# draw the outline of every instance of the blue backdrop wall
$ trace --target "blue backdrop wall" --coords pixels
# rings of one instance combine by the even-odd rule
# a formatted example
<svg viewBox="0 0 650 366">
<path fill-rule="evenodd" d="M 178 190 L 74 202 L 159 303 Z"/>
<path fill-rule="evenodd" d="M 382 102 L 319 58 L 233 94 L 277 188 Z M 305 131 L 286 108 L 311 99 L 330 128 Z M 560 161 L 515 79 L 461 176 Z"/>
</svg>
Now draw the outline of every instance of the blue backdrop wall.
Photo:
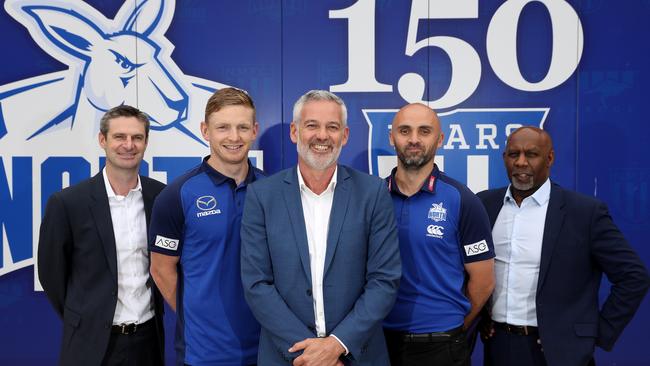
<svg viewBox="0 0 650 366">
<path fill-rule="evenodd" d="M 2 56 L 0 78 L 0 335 L 0 365 L 53 365 L 58 357 L 61 325 L 40 289 L 34 265 L 42 207 L 51 193 L 98 172 L 102 154 L 95 141 L 102 109 L 121 103 L 136 105 L 151 115 L 155 123 L 142 172 L 162 181 L 169 181 L 209 153 L 197 130 L 206 100 L 214 90 L 229 84 L 249 91 L 256 103 L 261 132 L 251 157 L 270 174 L 296 163 L 295 147 L 287 136 L 293 102 L 308 89 L 327 89 L 337 93 L 347 102 L 351 135 L 340 161 L 383 177 L 396 162 L 387 141 L 388 126 L 395 111 L 407 102 L 426 101 L 442 115 L 445 143 L 436 160 L 448 174 L 466 182 L 475 191 L 507 183 L 500 156 L 507 133 L 521 124 L 534 124 L 548 130 L 554 138 L 557 159 L 551 178 L 563 185 L 607 201 L 614 219 L 647 265 L 650 261 L 650 143 L 650 128 L 644 111 L 648 98 L 643 85 L 649 85 L 650 50 L 648 46 L 650 1 L 560 0 L 332 0 L 328 1 L 284 0 L 207 1 L 195 0 L 148 0 L 140 21 L 129 23 L 137 0 L 58 1 L 54 0 L 7 0 L 0 14 Z M 648 298 L 612 353 L 597 352 L 598 365 L 648 365 L 645 348 L 650 342 L 650 334 L 644 329 L 650 322 L 650 302 Z M 173 314 L 168 311 L 168 360 L 172 360 Z M 86 53 L 80 45 L 99 39 L 112 42 L 110 47 L 95 47 Z M 56 28 L 76 35 L 76 42 L 65 42 Z M 58 17 L 43 9 L 57 9 Z"/>
</svg>

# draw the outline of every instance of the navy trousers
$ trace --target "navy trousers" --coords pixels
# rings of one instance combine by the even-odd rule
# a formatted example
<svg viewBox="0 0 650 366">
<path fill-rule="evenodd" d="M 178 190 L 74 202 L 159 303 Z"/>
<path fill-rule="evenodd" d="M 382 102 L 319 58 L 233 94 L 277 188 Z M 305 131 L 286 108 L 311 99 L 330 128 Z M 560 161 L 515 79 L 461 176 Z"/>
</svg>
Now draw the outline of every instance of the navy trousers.
<svg viewBox="0 0 650 366">
<path fill-rule="evenodd" d="M 543 347 L 538 342 L 539 337 L 537 333 L 526 335 L 522 335 L 509 333 L 501 328 L 495 327 L 495 332 L 492 337 L 484 341 L 484 364 L 487 366 L 546 366 L 546 363 L 543 352 Z"/>
</svg>

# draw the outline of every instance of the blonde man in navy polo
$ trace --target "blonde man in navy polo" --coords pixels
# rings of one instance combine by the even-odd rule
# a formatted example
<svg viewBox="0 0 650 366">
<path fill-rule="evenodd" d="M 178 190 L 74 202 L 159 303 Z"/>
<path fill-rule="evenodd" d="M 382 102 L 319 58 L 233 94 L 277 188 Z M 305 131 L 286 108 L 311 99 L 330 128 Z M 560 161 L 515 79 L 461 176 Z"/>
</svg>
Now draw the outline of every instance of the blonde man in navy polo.
<svg viewBox="0 0 650 366">
<path fill-rule="evenodd" d="M 244 299 L 240 273 L 240 226 L 244 200 L 248 185 L 264 175 L 261 171 L 253 167 L 247 157 L 258 131 L 253 101 L 245 91 L 234 88 L 224 88 L 212 95 L 207 103 L 204 122 L 201 123 L 201 133 L 210 146 L 210 154 L 197 166 L 170 183 L 155 200 L 150 228 L 151 273 L 166 301 L 177 312 L 177 326 L 176 339 L 177 363 L 195 366 L 213 365 L 251 365 L 256 363 L 260 328 Z"/>
<path fill-rule="evenodd" d="M 384 322 L 385 335 L 392 366 L 443 365 L 470 365 L 470 347 L 465 331 L 472 323 L 494 288 L 494 254 L 489 221 L 481 202 L 466 186 L 445 175 L 434 163 L 436 149 L 442 145 L 443 137 L 438 117 L 432 109 L 422 104 L 411 104 L 400 109 L 393 120 L 390 141 L 397 151 L 398 165 L 387 179 L 393 202 L 398 227 L 402 265 L 402 278 L 395 306 Z"/>
</svg>

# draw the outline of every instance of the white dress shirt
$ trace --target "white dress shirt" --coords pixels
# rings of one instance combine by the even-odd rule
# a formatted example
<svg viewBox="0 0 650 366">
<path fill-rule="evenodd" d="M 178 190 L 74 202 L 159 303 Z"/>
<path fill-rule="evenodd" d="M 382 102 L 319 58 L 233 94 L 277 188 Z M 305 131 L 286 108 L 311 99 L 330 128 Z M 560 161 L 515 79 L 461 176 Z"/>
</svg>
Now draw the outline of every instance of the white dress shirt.
<svg viewBox="0 0 650 366">
<path fill-rule="evenodd" d="M 312 285 L 312 293 L 316 332 L 318 337 L 326 337 L 326 333 L 324 303 L 323 294 L 323 283 L 325 259 L 327 247 L 327 242 L 330 214 L 332 207 L 335 187 L 337 182 L 337 176 L 338 166 L 335 170 L 330 182 L 325 190 L 320 194 L 315 194 L 305 183 L 298 166 L 297 171 L 302 205 L 309 250 Z M 346 350 L 348 352 L 347 348 L 336 336 L 332 334 Z"/>
<path fill-rule="evenodd" d="M 126 196 L 116 195 L 113 190 L 108 180 L 106 169 L 103 169 L 103 176 L 109 203 L 116 248 L 117 266 L 118 299 L 112 324 L 133 323 L 143 323 L 152 318 L 154 314 L 151 289 L 147 284 L 149 277 L 149 262 L 147 246 L 146 220 L 141 183 L 138 175 L 137 186 L 129 191 Z"/>
<path fill-rule="evenodd" d="M 536 295 L 540 265 L 541 253 L 545 221 L 550 195 L 550 182 L 548 178 L 545 183 L 534 193 L 522 201 L 520 206 L 514 201 L 509 186 L 505 194 L 503 206 L 497 218 L 492 231 L 495 250 L 495 268 L 496 286 L 492 296 L 492 303 L 491 316 L 494 321 L 508 323 L 514 325 L 537 326 L 536 305 Z"/>
</svg>

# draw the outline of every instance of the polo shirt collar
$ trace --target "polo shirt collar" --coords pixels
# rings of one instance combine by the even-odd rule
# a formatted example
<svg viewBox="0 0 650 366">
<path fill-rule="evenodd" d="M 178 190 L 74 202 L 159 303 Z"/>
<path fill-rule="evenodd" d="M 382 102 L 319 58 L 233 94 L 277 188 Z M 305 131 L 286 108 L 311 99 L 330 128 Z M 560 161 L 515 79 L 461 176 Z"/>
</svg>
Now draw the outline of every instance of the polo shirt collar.
<svg viewBox="0 0 650 366">
<path fill-rule="evenodd" d="M 220 185 L 226 182 L 232 182 L 232 186 L 236 185 L 235 181 L 231 178 L 224 175 L 212 167 L 208 162 L 209 156 L 204 157 L 202 163 L 202 170 L 205 171 L 215 184 L 216 185 Z M 248 166 L 248 170 L 247 175 L 245 179 L 241 185 L 246 185 L 250 184 L 256 180 L 254 169 L 255 169 L 249 159 L 247 161 Z"/>
<path fill-rule="evenodd" d="M 435 194 L 435 188 L 441 172 L 435 163 L 434 164 L 433 169 L 428 177 L 423 182 L 419 191 L 424 192 L 431 194 Z M 395 176 L 398 167 L 394 167 L 387 179 L 388 183 L 389 191 L 396 194 L 403 195 L 400 191 L 396 183 Z"/>
</svg>

